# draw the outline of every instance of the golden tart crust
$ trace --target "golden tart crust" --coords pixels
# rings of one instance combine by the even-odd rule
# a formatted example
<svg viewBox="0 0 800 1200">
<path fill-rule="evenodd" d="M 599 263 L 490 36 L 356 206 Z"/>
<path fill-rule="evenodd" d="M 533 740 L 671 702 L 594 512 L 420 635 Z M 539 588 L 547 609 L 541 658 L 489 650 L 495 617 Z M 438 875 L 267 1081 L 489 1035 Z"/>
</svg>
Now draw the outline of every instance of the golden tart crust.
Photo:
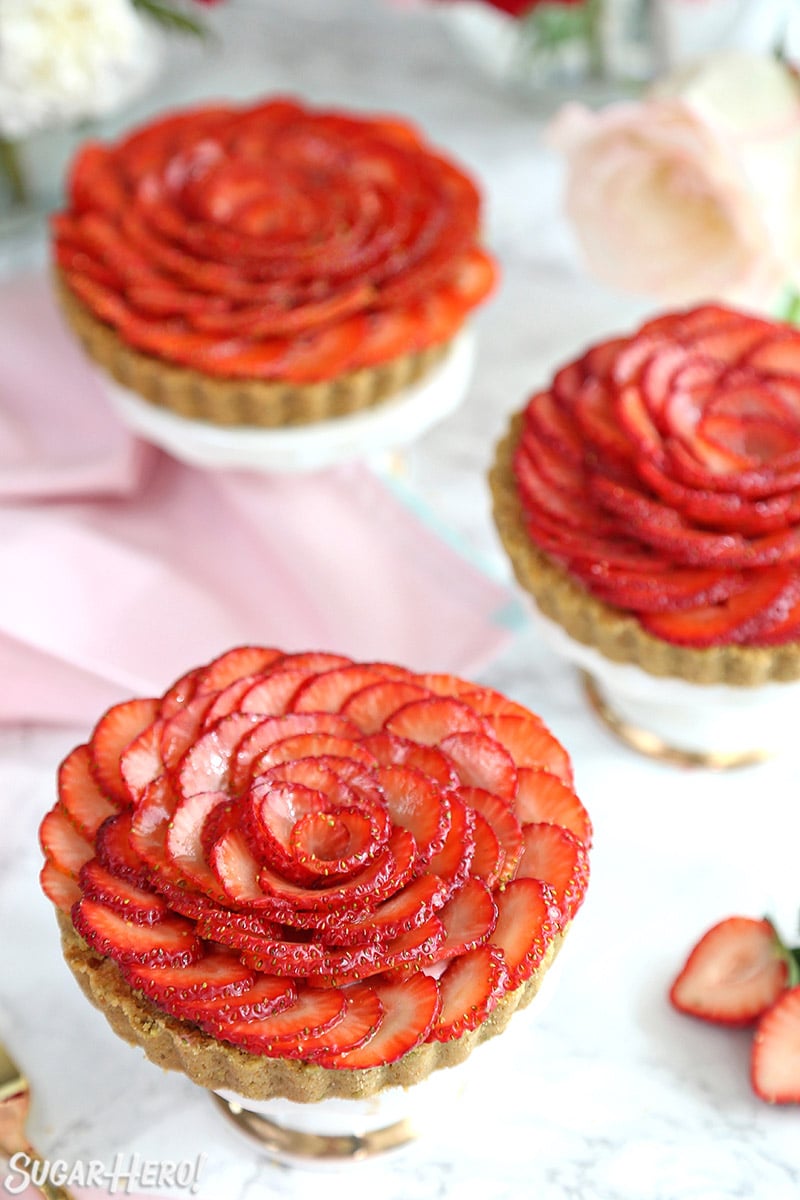
<svg viewBox="0 0 800 1200">
<path fill-rule="evenodd" d="M 771 682 L 786 682 L 800 679 L 800 641 L 774 647 L 723 646 L 699 649 L 674 645 L 647 633 L 633 615 L 613 608 L 594 597 L 549 556 L 537 548 L 527 532 L 525 518 L 512 467 L 514 452 L 522 434 L 523 413 L 513 416 L 509 429 L 498 445 L 489 477 L 495 523 L 519 583 L 532 595 L 540 611 L 563 627 L 573 639 L 595 649 L 615 662 L 632 664 L 657 677 L 677 677 L 696 684 L 720 684 L 754 687 Z"/>
</svg>

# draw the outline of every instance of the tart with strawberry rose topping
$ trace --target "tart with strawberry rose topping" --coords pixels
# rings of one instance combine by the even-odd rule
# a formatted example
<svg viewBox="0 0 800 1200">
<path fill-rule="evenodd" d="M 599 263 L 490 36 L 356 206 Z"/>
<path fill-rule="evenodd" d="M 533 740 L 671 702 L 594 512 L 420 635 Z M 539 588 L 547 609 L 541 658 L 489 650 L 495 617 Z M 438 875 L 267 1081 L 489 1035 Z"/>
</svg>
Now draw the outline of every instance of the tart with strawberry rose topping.
<svg viewBox="0 0 800 1200">
<path fill-rule="evenodd" d="M 450 676 L 418 674 L 386 663 L 357 663 L 339 655 L 241 647 L 184 676 L 160 698 L 132 700 L 113 707 L 60 766 L 57 803 L 41 822 L 42 888 L 57 907 L 65 958 L 85 993 L 120 1035 L 161 1066 L 184 1072 L 199 1085 L 257 1100 L 313 1101 L 371 1096 L 387 1087 L 418 1083 L 437 1068 L 459 1063 L 533 998 L 583 898 L 588 879 L 589 819 L 574 791 L 569 756 L 537 716 L 494 691 Z"/>
<path fill-rule="evenodd" d="M 52 219 L 53 254 L 62 309 L 88 354 L 117 383 L 158 408 L 223 427 L 255 426 L 265 428 L 304 425 L 374 407 L 429 374 L 443 359 L 471 313 L 495 287 L 495 265 L 479 243 L 480 195 L 467 173 L 426 143 L 416 129 L 402 119 L 311 108 L 281 97 L 245 107 L 228 104 L 186 110 L 158 118 L 113 143 L 85 143 L 70 168 L 67 206 Z"/>
<path fill-rule="evenodd" d="M 719 749 L 757 753 L 753 738 L 775 750 L 791 737 L 789 715 L 800 674 L 800 333 L 790 326 L 714 305 L 659 316 L 631 335 L 597 344 L 558 371 L 549 386 L 532 397 L 499 445 L 491 475 L 495 521 L 520 583 L 533 597 L 546 637 L 590 674 L 604 697 L 631 722 L 650 719 L 654 732 L 704 748 L 705 737 L 728 742 Z"/>
</svg>

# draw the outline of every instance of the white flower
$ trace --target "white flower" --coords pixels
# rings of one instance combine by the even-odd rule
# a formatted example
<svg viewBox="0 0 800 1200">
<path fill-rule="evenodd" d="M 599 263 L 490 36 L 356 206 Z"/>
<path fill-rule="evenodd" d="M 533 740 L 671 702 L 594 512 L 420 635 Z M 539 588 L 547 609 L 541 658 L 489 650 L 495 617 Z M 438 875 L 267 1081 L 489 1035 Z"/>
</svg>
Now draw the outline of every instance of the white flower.
<svg viewBox="0 0 800 1200">
<path fill-rule="evenodd" d="M 36 130 L 111 113 L 144 87 L 158 65 L 158 43 L 129 0 L 0 0 L 0 135 L 16 139 Z"/>
<path fill-rule="evenodd" d="M 788 67 L 772 57 L 730 53 L 716 55 L 661 82 L 643 101 L 614 105 L 595 113 L 570 105 L 552 126 L 553 142 L 567 154 L 567 209 L 590 267 L 599 278 L 618 287 L 654 296 L 664 302 L 693 302 L 717 298 L 765 308 L 774 303 L 781 285 L 800 282 L 800 82 Z"/>
</svg>

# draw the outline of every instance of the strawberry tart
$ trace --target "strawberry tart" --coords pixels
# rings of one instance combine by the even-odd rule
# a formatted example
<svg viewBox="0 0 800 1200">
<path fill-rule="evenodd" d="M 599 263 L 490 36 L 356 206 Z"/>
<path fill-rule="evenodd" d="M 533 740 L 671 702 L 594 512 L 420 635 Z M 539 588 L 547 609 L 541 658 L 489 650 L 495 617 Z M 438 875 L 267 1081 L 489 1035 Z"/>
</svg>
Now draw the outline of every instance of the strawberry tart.
<svg viewBox="0 0 800 1200">
<path fill-rule="evenodd" d="M 144 407 L 225 428 L 303 426 L 373 408 L 429 375 L 443 361 L 473 309 L 492 291 L 495 265 L 479 244 L 480 196 L 472 179 L 403 120 L 313 109 L 283 97 L 248 106 L 220 105 L 178 112 L 155 120 L 113 144 L 86 143 L 71 167 L 66 208 L 52 220 L 53 252 L 62 309 L 91 359 L 126 392 L 148 402 Z"/>
<path fill-rule="evenodd" d="M 625 729 L 649 721 L 650 731 L 678 750 L 751 756 L 779 748 L 791 738 L 790 704 L 800 677 L 800 333 L 786 325 L 713 305 L 652 319 L 633 334 L 596 345 L 557 372 L 549 386 L 532 397 L 499 446 L 491 475 L 496 525 L 520 583 L 531 593 L 543 632 L 555 646 L 587 671 L 602 705 L 609 700 Z"/>
<path fill-rule="evenodd" d="M 437 1068 L 459 1063 L 533 998 L 583 898 L 588 878 L 589 817 L 573 791 L 570 758 L 537 716 L 496 692 L 448 676 L 418 674 L 382 663 L 359 664 L 337 655 L 243 646 L 184 676 L 159 699 L 134 699 L 112 708 L 60 766 L 57 803 L 41 823 L 42 887 L 57 908 L 66 960 L 88 998 L 102 1010 L 114 1030 L 163 1067 L 182 1071 L 200 1086 L 257 1101 L 279 1096 L 300 1103 L 369 1097 L 395 1085 L 417 1084 Z"/>
</svg>

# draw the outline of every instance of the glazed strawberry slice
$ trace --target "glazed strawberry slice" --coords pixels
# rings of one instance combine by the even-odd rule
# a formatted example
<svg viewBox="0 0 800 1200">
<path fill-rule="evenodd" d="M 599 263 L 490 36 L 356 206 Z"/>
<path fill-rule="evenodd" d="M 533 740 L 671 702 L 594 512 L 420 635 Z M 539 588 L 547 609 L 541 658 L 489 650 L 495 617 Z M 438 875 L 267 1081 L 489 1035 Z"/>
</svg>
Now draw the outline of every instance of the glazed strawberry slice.
<svg viewBox="0 0 800 1200">
<path fill-rule="evenodd" d="M 148 865 L 134 847 L 132 837 L 132 812 L 128 810 L 106 820 L 98 831 L 95 842 L 95 853 L 100 863 L 114 876 L 128 881 L 137 887 L 147 887 L 150 873 Z"/>
<path fill-rule="evenodd" d="M 521 768 L 518 773 L 518 789 L 514 806 L 517 817 L 521 824 L 536 823 L 552 823 L 568 829 L 587 849 L 591 847 L 592 829 L 588 814 L 572 788 L 568 787 L 562 780 L 545 770 L 529 768 Z"/>
<path fill-rule="evenodd" d="M 196 684 L 198 690 L 219 692 L 244 675 L 255 675 L 273 666 L 285 656 L 278 649 L 254 646 L 240 646 L 232 649 L 213 661 L 202 670 Z"/>
<path fill-rule="evenodd" d="M 305 733 L 287 737 L 272 744 L 258 759 L 259 771 L 265 771 L 274 766 L 297 759 L 308 757 L 345 759 L 360 765 L 360 771 L 374 767 L 375 762 L 371 754 L 357 741 L 330 734 Z"/>
<path fill-rule="evenodd" d="M 453 762 L 437 747 L 420 745 L 410 740 L 385 732 L 380 732 L 364 738 L 362 744 L 382 766 L 399 765 L 417 769 L 443 789 L 455 786 L 459 783 L 459 778 Z"/>
<path fill-rule="evenodd" d="M 205 727 L 205 719 L 216 699 L 216 693 L 199 691 L 172 715 L 165 719 L 161 730 L 160 753 L 166 768 L 172 772 L 178 767 L 185 754 L 201 735 Z"/>
<path fill-rule="evenodd" d="M 130 985 L 158 1005 L 165 1006 L 172 1001 L 184 1002 L 203 1001 L 222 998 L 229 1000 L 239 997 L 254 986 L 256 977 L 236 956 L 213 948 L 192 964 L 184 966 L 162 966 L 149 967 L 136 964 L 128 964 L 124 970 L 125 979 Z"/>
<path fill-rule="evenodd" d="M 584 459 L 584 447 L 579 432 L 566 414 L 562 411 L 551 392 L 545 391 L 536 394 L 531 398 L 525 411 L 524 428 L 531 431 L 534 436 L 550 446 L 570 463 L 581 465 Z"/>
<path fill-rule="evenodd" d="M 352 695 L 370 684 L 380 682 L 386 678 L 384 671 L 370 665 L 353 664 L 333 669 L 312 677 L 297 690 L 292 703 L 292 711 L 310 713 L 337 713 Z"/>
<path fill-rule="evenodd" d="M 501 715 L 486 717 L 493 735 L 508 752 L 518 768 L 525 767 L 543 768 L 560 777 L 567 785 L 571 785 L 573 779 L 571 762 L 566 751 L 547 729 L 539 719 L 530 714 L 527 718 Z"/>
<path fill-rule="evenodd" d="M 497 924 L 488 942 L 501 950 L 509 973 L 510 985 L 513 989 L 530 977 L 542 963 L 561 926 L 561 912 L 555 904 L 552 890 L 535 878 L 515 879 L 495 896 L 498 912 Z"/>
<path fill-rule="evenodd" d="M 457 733 L 444 738 L 439 747 L 454 763 L 462 784 L 494 793 L 509 799 L 515 795 L 517 786 L 517 773 L 514 761 L 508 751 L 494 739 L 478 733 Z"/>
<path fill-rule="evenodd" d="M 737 916 L 723 920 L 708 930 L 694 947 L 670 991 L 671 1003 L 681 1011 L 711 1022 L 735 1025 L 749 1025 L 773 1005 L 785 987 L 788 975 L 788 957 L 770 921 Z"/>
<path fill-rule="evenodd" d="M 429 694 L 426 689 L 409 682 L 392 680 L 382 681 L 368 685 L 355 693 L 345 702 L 341 710 L 358 728 L 365 735 L 376 733 L 382 729 L 386 721 L 399 709 L 412 702 L 425 699 Z"/>
<path fill-rule="evenodd" d="M 344 717 L 336 714 L 287 713 L 283 715 L 263 719 L 243 736 L 236 749 L 230 775 L 230 789 L 235 792 L 243 790 L 249 782 L 255 765 L 263 771 L 265 764 L 260 763 L 260 756 L 277 743 L 301 734 L 329 734 L 336 737 L 357 739 L 360 735 L 355 725 Z"/>
<path fill-rule="evenodd" d="M 41 823 L 39 833 L 40 845 L 47 859 L 60 871 L 71 878 L 76 879 L 83 864 L 93 857 L 95 853 L 94 847 L 80 834 L 72 823 L 61 805 L 57 804 L 45 817 Z"/>
<path fill-rule="evenodd" d="M 385 727 L 386 731 L 425 745 L 436 745 L 449 735 L 456 732 L 490 733 L 484 720 L 467 705 L 451 698 L 435 697 L 414 701 L 403 706 L 386 721 Z"/>
<path fill-rule="evenodd" d="M 439 1015 L 430 1034 L 430 1040 L 448 1041 L 476 1028 L 493 1010 L 505 992 L 508 979 L 508 972 L 503 955 L 496 947 L 486 945 L 475 948 L 449 964 L 439 979 L 441 1006 Z"/>
<path fill-rule="evenodd" d="M 516 875 L 517 879 L 532 878 L 538 880 L 552 889 L 566 921 L 571 920 L 583 900 L 588 882 L 589 871 L 588 858 L 584 845 L 566 829 L 554 824 L 526 824 L 522 830 L 523 849 Z"/>
<path fill-rule="evenodd" d="M 277 668 L 251 687 L 240 702 L 240 711 L 257 713 L 264 717 L 269 716 L 280 716 L 290 711 L 295 695 L 304 684 L 316 678 L 319 673 L 312 669 L 290 665 L 292 659 L 288 657 Z"/>
<path fill-rule="evenodd" d="M 258 683 L 262 681 L 262 676 L 253 674 L 245 676 L 234 681 L 215 696 L 208 692 L 211 702 L 205 714 L 203 721 L 203 727 L 208 730 L 223 718 L 239 710 L 242 698 Z"/>
<path fill-rule="evenodd" d="M 204 823 L 215 809 L 228 802 L 227 793 L 208 791 L 180 799 L 176 806 L 168 826 L 164 843 L 167 860 L 181 876 L 197 889 L 223 902 L 225 897 L 216 878 L 207 863 L 202 837 Z"/>
<path fill-rule="evenodd" d="M 206 1031 L 216 1035 L 232 1022 L 245 1022 L 251 1020 L 263 1020 L 293 1005 L 297 998 L 297 986 L 289 979 L 260 974 L 255 976 L 253 984 L 246 990 L 237 995 L 225 995 L 208 998 L 201 996 L 185 1000 L 173 998 L 170 1003 L 170 1010 L 176 1015 L 202 1025 Z"/>
<path fill-rule="evenodd" d="M 422 973 L 418 973 L 401 982 L 371 984 L 383 1007 L 384 1015 L 377 1030 L 364 1046 L 327 1057 L 324 1065 L 334 1069 L 362 1069 L 391 1064 L 426 1040 L 438 1016 L 440 1005 L 438 986 L 436 980 Z"/>
<path fill-rule="evenodd" d="M 149 784 L 131 817 L 129 827 L 125 826 L 127 839 L 131 852 L 147 867 L 154 880 L 168 879 L 185 885 L 186 881 L 172 869 L 167 857 L 166 840 L 172 818 L 179 799 L 168 778 L 163 776 Z"/>
<path fill-rule="evenodd" d="M 469 874 L 473 857 L 475 852 L 474 819 L 472 811 L 454 792 L 449 797 L 451 817 L 450 828 L 441 851 L 432 857 L 427 867 L 427 873 L 439 877 L 447 886 L 447 895 L 451 894 L 466 881 Z"/>
<path fill-rule="evenodd" d="M 337 989 L 305 990 L 299 993 L 294 1003 L 271 1016 L 264 1019 L 250 1019 L 229 1021 L 215 1029 L 215 1034 L 223 1040 L 242 1046 L 251 1052 L 271 1057 L 303 1057 L 303 1039 L 316 1037 L 343 1019 L 346 1005 L 344 995 Z"/>
<path fill-rule="evenodd" d="M 161 716 L 166 720 L 172 717 L 190 701 L 196 693 L 199 680 L 204 672 L 204 668 L 194 668 L 178 678 L 165 693 L 162 699 L 160 709 Z"/>
<path fill-rule="evenodd" d="M 379 997 L 372 987 L 356 985 L 343 991 L 346 1006 L 342 1020 L 323 1033 L 303 1039 L 303 1057 L 323 1067 L 328 1066 L 332 1056 L 362 1048 L 375 1035 L 384 1015 L 384 1007 Z"/>
<path fill-rule="evenodd" d="M 73 750 L 61 764 L 58 773 L 58 793 L 60 802 L 70 819 L 82 836 L 91 841 L 102 823 L 110 816 L 114 815 L 118 810 L 106 797 L 98 786 L 91 771 L 91 759 L 88 745 L 82 745 Z"/>
<path fill-rule="evenodd" d="M 791 567 L 779 567 L 755 574 L 746 590 L 717 605 L 710 605 L 674 613 L 645 614 L 641 618 L 642 625 L 649 633 L 671 643 L 700 648 L 733 643 L 740 644 L 756 638 L 774 622 L 783 620 L 797 602 L 800 577 Z"/>
<path fill-rule="evenodd" d="M 40 872 L 39 879 L 41 887 L 45 894 L 58 909 L 69 916 L 73 906 L 81 897 L 82 893 L 74 878 L 57 868 L 52 861 L 47 859 Z"/>
<path fill-rule="evenodd" d="M 159 699 L 135 699 L 113 707 L 100 719 L 91 736 L 90 745 L 93 774 L 103 792 L 120 808 L 129 805 L 131 798 L 120 770 L 120 760 L 124 751 L 157 717 L 160 703 Z"/>
<path fill-rule="evenodd" d="M 469 874 L 482 880 L 493 890 L 499 879 L 505 856 L 498 839 L 491 826 L 484 816 L 476 810 L 472 810 L 473 823 L 474 853 L 469 870 Z"/>
<path fill-rule="evenodd" d="M 381 847 L 381 843 L 375 838 L 373 826 L 367 816 L 355 809 L 338 808 L 335 813 L 310 812 L 297 821 L 291 830 L 290 847 L 293 859 L 315 879 L 324 880 L 347 876 L 365 866 Z"/>
<path fill-rule="evenodd" d="M 161 897 L 134 885 L 129 881 L 113 875 L 95 858 L 84 864 L 79 875 L 79 884 L 84 896 L 101 904 L 136 924 L 155 924 L 169 915 L 169 908 Z"/>
<path fill-rule="evenodd" d="M 260 721 L 257 713 L 235 713 L 221 720 L 215 727 L 204 734 L 195 742 L 183 757 L 177 777 L 177 788 L 181 795 L 186 798 L 205 792 L 217 792 L 226 790 L 229 786 L 234 754 L 241 740 Z"/>
<path fill-rule="evenodd" d="M 416 843 L 419 864 L 426 863 L 443 848 L 451 824 L 451 811 L 448 797 L 419 771 L 410 766 L 391 766 L 378 768 L 374 774 L 381 791 L 392 824 L 409 831 L 413 836 Z"/>
<path fill-rule="evenodd" d="M 754 1091 L 763 1099 L 774 1104 L 800 1103 L 800 985 L 786 990 L 760 1018 L 753 1041 L 751 1061 L 751 1080 Z"/>
<path fill-rule="evenodd" d="M 441 946 L 437 948 L 437 959 L 443 959 L 462 954 L 485 942 L 494 929 L 497 919 L 497 908 L 491 892 L 483 882 L 476 878 L 468 878 L 462 886 L 447 902 L 438 914 L 444 927 L 445 939 Z"/>
<path fill-rule="evenodd" d="M 502 855 L 500 874 L 501 881 L 508 881 L 514 876 L 522 851 L 522 829 L 511 804 L 508 800 L 479 788 L 460 787 L 456 793 L 465 805 L 481 814 L 491 827 L 498 841 Z"/>
<path fill-rule="evenodd" d="M 154 966 L 188 966 L 202 955 L 202 946 L 191 923 L 179 917 L 168 917 L 154 925 L 135 924 L 96 901 L 84 897 L 74 907 L 72 917 L 76 930 L 93 949 L 121 964 L 133 962 Z"/>
<path fill-rule="evenodd" d="M 121 756 L 119 765 L 120 773 L 129 796 L 134 803 L 143 793 L 148 784 L 164 773 L 165 765 L 161 752 L 163 728 L 166 722 L 159 717 L 133 740 Z"/>
<path fill-rule="evenodd" d="M 756 634 L 752 635 L 749 640 L 749 645 L 760 646 L 782 645 L 790 641 L 794 641 L 800 639 L 800 587 L 796 598 L 793 602 L 789 601 L 785 608 L 781 606 Z"/>
<path fill-rule="evenodd" d="M 348 919 L 339 923 L 332 922 L 325 927 L 325 940 L 341 945 L 359 944 L 373 940 L 389 940 L 426 923 L 442 905 L 443 883 L 434 875 L 425 874 L 418 877 L 394 896 L 380 904 L 367 914 L 355 919 Z"/>
</svg>

